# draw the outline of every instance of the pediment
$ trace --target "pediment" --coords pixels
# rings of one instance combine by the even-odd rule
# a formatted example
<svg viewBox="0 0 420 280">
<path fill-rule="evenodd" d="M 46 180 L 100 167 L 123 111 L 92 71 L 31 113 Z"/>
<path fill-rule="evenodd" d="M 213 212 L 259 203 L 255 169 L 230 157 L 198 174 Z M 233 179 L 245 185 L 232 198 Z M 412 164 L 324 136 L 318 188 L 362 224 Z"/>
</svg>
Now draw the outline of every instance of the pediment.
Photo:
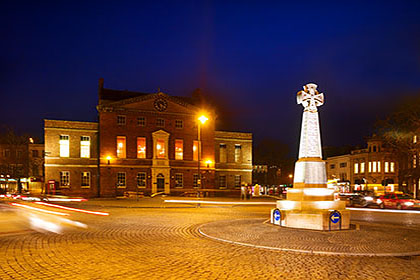
<svg viewBox="0 0 420 280">
<path fill-rule="evenodd" d="M 199 110 L 197 107 L 182 100 L 182 98 L 174 97 L 168 95 L 164 93 L 158 92 L 160 93 L 151 94 L 132 98 L 123 100 L 109 104 L 106 106 L 117 108 L 121 108 L 134 110 L 147 111 L 155 111 L 159 113 L 182 113 L 189 114 L 197 112 Z"/>
<path fill-rule="evenodd" d="M 161 129 L 159 130 L 158 130 L 152 133 L 152 136 L 155 137 L 169 137 L 170 133 L 167 132 Z"/>
</svg>

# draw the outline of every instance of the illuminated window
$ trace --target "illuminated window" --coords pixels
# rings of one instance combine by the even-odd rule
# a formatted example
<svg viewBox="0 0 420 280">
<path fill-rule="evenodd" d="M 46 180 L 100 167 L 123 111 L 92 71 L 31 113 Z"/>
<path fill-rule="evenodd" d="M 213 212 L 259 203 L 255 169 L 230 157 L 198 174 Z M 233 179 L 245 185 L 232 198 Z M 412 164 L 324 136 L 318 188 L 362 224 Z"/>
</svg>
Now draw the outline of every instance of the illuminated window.
<svg viewBox="0 0 420 280">
<path fill-rule="evenodd" d="M 193 187 L 196 188 L 198 187 L 198 178 L 199 180 L 198 174 L 193 174 Z"/>
<path fill-rule="evenodd" d="M 140 126 L 146 126 L 146 118 L 144 117 L 138 117 L 137 120 L 137 125 Z"/>
<path fill-rule="evenodd" d="M 417 143 L 417 135 L 414 135 L 413 138 L 413 143 Z"/>
<path fill-rule="evenodd" d="M 81 136 L 80 149 L 80 157 L 83 158 L 89 158 L 90 156 L 90 137 L 88 136 Z"/>
<path fill-rule="evenodd" d="M 389 172 L 389 162 L 384 162 L 384 172 L 387 173 Z"/>
<path fill-rule="evenodd" d="M 236 187 L 240 187 L 241 185 L 241 175 L 235 175 L 234 180 L 234 186 Z"/>
<path fill-rule="evenodd" d="M 390 171 L 391 173 L 395 172 L 395 163 L 394 162 L 390 162 Z"/>
<path fill-rule="evenodd" d="M 219 188 L 226 188 L 226 175 L 219 175 Z"/>
<path fill-rule="evenodd" d="M 175 128 L 182 129 L 183 127 L 183 121 L 181 120 L 175 120 Z"/>
<path fill-rule="evenodd" d="M 360 173 L 365 173 L 365 162 L 361 162 L 360 165 Z"/>
<path fill-rule="evenodd" d="M 158 139 L 156 142 L 156 146 L 157 158 L 166 158 L 165 149 L 165 141 L 161 139 Z"/>
<path fill-rule="evenodd" d="M 126 123 L 126 116 L 122 115 L 118 115 L 117 118 L 117 125 L 125 125 Z"/>
<path fill-rule="evenodd" d="M 183 160 L 183 140 L 177 139 L 175 141 L 175 159 L 178 160 Z"/>
<path fill-rule="evenodd" d="M 90 172 L 81 172 L 81 186 L 84 187 L 90 187 Z"/>
<path fill-rule="evenodd" d="M 372 171 L 373 173 L 377 172 L 377 162 L 375 161 L 373 161 L 372 166 Z"/>
<path fill-rule="evenodd" d="M 137 137 L 137 158 L 145 159 L 146 157 L 146 138 L 144 137 Z"/>
<path fill-rule="evenodd" d="M 156 126 L 159 127 L 164 127 L 165 125 L 165 120 L 161 118 L 158 118 L 156 121 Z"/>
<path fill-rule="evenodd" d="M 70 172 L 68 171 L 61 171 L 60 174 L 60 187 L 69 187 L 70 185 Z"/>
<path fill-rule="evenodd" d="M 369 162 L 368 165 L 368 172 L 371 173 L 372 171 L 372 162 Z"/>
<path fill-rule="evenodd" d="M 176 173 L 175 176 L 175 187 L 183 187 L 183 174 L 181 173 Z"/>
<path fill-rule="evenodd" d="M 359 165 L 360 164 L 356 163 L 354 165 L 354 174 L 358 174 L 359 172 Z"/>
<path fill-rule="evenodd" d="M 60 147 L 60 157 L 69 157 L 69 136 L 67 135 L 60 135 L 59 145 Z"/>
<path fill-rule="evenodd" d="M 126 137 L 124 136 L 117 136 L 117 157 L 120 158 L 126 158 Z"/>
<path fill-rule="evenodd" d="M 377 172 L 381 172 L 381 162 L 379 161 L 377 161 Z"/>
<path fill-rule="evenodd" d="M 416 168 L 417 166 L 417 155 L 415 154 L 413 154 L 412 164 L 412 168 Z"/>
<path fill-rule="evenodd" d="M 220 144 L 219 147 L 219 158 L 220 162 L 227 162 L 226 152 L 227 148 L 226 150 L 226 144 Z"/>
<path fill-rule="evenodd" d="M 126 173 L 124 172 L 118 172 L 117 175 L 117 187 L 125 187 L 126 185 Z"/>
<path fill-rule="evenodd" d="M 137 186 L 140 188 L 145 188 L 146 186 L 146 173 L 144 172 L 141 172 L 137 173 Z"/>
<path fill-rule="evenodd" d="M 235 162 L 241 162 L 242 158 L 241 145 L 239 144 L 235 144 Z"/>
<path fill-rule="evenodd" d="M 198 144 L 199 144 L 197 140 L 194 140 L 193 143 L 193 159 L 194 161 L 198 161 Z"/>
</svg>

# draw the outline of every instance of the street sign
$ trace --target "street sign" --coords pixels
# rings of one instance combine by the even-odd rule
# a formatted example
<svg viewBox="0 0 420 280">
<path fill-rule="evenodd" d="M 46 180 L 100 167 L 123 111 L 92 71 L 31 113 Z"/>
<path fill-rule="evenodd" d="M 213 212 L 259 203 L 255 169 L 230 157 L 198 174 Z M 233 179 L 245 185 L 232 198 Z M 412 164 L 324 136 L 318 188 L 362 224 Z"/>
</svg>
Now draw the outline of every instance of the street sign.
<svg viewBox="0 0 420 280">
<path fill-rule="evenodd" d="M 330 218 L 331 222 L 335 224 L 336 223 L 340 221 L 341 217 L 340 213 L 337 211 L 335 211 L 331 213 Z"/>
<path fill-rule="evenodd" d="M 277 222 L 280 220 L 280 211 L 277 209 L 276 209 L 273 214 L 274 218 L 274 221 Z"/>
<path fill-rule="evenodd" d="M 280 210 L 276 208 L 277 209 L 272 209 L 271 212 L 271 223 L 277 225 L 281 225 L 281 214 Z"/>
</svg>

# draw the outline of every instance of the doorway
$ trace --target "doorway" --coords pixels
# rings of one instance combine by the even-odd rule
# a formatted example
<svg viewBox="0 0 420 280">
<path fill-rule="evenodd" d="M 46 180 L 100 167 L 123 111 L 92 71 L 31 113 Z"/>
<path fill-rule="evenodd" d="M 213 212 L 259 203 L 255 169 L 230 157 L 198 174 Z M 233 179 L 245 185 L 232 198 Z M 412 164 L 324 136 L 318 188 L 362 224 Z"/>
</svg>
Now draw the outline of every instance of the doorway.
<svg viewBox="0 0 420 280">
<path fill-rule="evenodd" d="M 157 176 L 157 192 L 164 192 L 165 184 L 165 180 L 163 174 L 159 173 Z"/>
</svg>

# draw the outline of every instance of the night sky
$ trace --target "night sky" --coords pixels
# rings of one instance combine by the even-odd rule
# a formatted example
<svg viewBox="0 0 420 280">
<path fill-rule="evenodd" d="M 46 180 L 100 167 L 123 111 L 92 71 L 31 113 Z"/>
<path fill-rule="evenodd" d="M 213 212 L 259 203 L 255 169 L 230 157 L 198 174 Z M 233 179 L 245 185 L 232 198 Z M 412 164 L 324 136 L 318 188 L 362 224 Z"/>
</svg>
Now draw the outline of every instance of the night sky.
<svg viewBox="0 0 420 280">
<path fill-rule="evenodd" d="M 18 131 L 43 136 L 43 118 L 96 121 L 96 112 L 98 79 L 103 76 L 106 88 L 148 92 L 156 92 L 158 88 L 170 95 L 188 96 L 197 87 L 226 107 L 226 126 L 238 131 L 252 132 L 256 141 L 265 137 L 274 138 L 291 145 L 297 152 L 302 106 L 296 104 L 296 94 L 305 83 L 314 82 L 325 95 L 325 104 L 320 108 L 321 130 L 324 145 L 364 144 L 364 137 L 371 134 L 375 120 L 384 117 L 402 96 L 420 94 L 420 1 L 333 1 L 329 2 L 313 1 L 110 1 L 30 1 L 1 1 L 0 6 L 0 93 L 1 99 L 0 124 L 15 127 Z"/>
</svg>

